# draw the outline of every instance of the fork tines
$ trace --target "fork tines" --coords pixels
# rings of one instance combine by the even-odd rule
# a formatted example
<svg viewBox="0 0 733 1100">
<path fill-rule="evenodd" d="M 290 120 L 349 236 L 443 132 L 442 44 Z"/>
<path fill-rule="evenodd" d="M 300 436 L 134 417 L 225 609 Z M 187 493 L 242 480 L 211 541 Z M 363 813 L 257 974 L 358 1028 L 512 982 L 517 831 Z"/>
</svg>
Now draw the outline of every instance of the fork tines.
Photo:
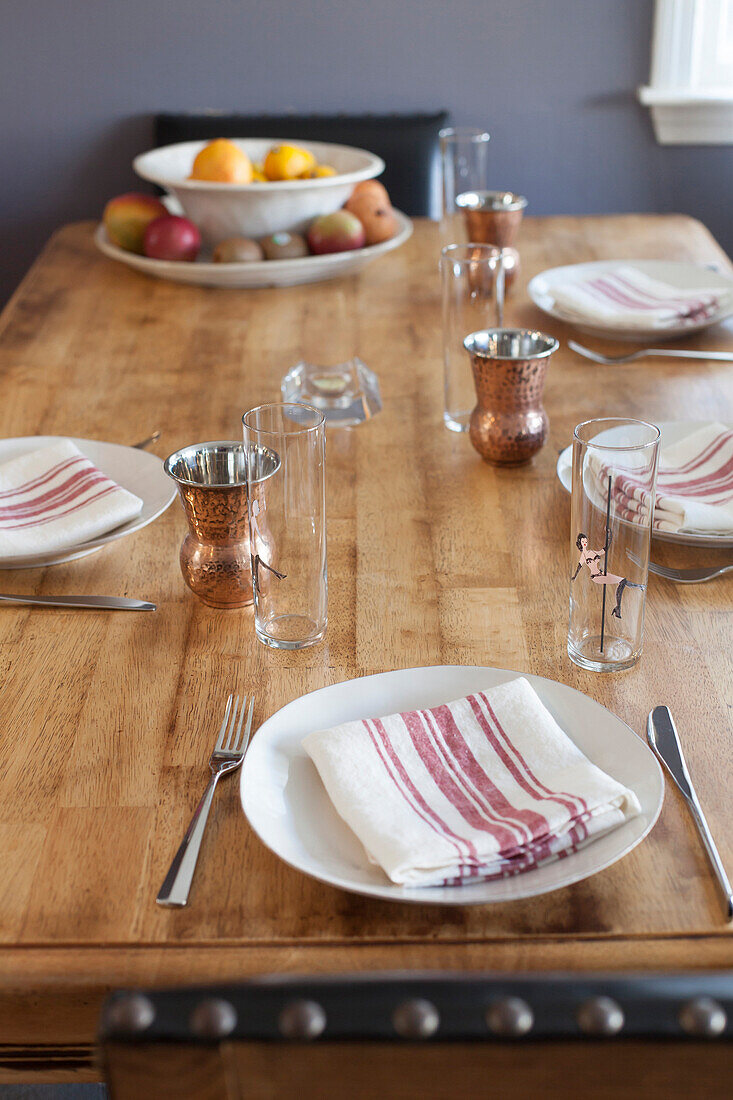
<svg viewBox="0 0 733 1100">
<path fill-rule="evenodd" d="M 240 695 L 230 694 L 227 701 L 224 718 L 217 739 L 214 751 L 214 755 L 239 755 L 243 750 L 249 737 L 251 727 L 254 703 L 254 695 L 250 699 L 246 727 L 242 737 L 242 730 L 247 704 L 247 696 L 245 695 L 240 709 Z"/>
</svg>

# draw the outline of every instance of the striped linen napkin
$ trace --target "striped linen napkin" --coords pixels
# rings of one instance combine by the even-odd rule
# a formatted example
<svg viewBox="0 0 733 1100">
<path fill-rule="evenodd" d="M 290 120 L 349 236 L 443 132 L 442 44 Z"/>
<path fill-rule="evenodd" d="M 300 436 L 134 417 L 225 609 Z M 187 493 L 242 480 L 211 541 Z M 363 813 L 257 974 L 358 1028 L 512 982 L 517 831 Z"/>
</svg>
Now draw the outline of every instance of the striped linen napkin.
<svg viewBox="0 0 733 1100">
<path fill-rule="evenodd" d="M 393 882 L 412 887 L 459 884 L 506 877 L 555 859 L 563 858 L 641 812 L 636 796 L 589 761 L 559 727 L 526 679 L 521 678 L 438 707 L 353 722 L 309 734 L 302 743 L 314 762 L 335 809 L 361 841 L 371 862 L 378 863 Z"/>
<path fill-rule="evenodd" d="M 23 455 L 0 465 L 0 559 L 60 551 L 97 537 L 128 521 L 140 513 L 143 503 L 141 499 L 119 486 L 102 472 L 69 440 L 64 440 Z"/>
<path fill-rule="evenodd" d="M 626 328 L 659 329 L 695 324 L 713 317 L 718 310 L 721 294 L 720 290 L 711 288 L 686 291 L 652 278 L 632 266 L 620 266 L 612 270 L 597 274 L 585 281 L 552 286 L 551 293 L 559 307 L 578 320 Z"/>
<path fill-rule="evenodd" d="M 653 517 L 653 528 L 659 531 L 727 535 L 733 534 L 733 432 L 719 422 L 701 427 L 676 443 L 663 448 L 660 453 Z M 615 513 L 631 523 L 637 516 L 648 517 L 650 504 L 649 493 L 632 470 L 620 471 L 613 469 L 612 474 L 612 497 Z M 596 493 L 603 501 L 607 494 L 609 468 L 588 456 Z"/>
</svg>

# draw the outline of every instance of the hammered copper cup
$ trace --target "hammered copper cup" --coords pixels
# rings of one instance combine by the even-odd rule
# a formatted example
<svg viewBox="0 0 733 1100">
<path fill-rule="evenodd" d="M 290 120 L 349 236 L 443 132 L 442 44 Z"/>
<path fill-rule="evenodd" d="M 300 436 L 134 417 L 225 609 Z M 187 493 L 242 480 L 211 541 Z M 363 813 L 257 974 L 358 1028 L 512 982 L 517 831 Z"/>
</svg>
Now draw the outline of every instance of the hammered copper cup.
<svg viewBox="0 0 733 1100">
<path fill-rule="evenodd" d="M 493 465 L 507 466 L 525 464 L 545 444 L 549 423 L 542 402 L 545 378 L 549 358 L 559 346 L 557 339 L 537 331 L 499 328 L 471 333 L 464 341 L 464 346 L 470 355 L 478 403 L 471 414 L 469 433 L 471 442 L 481 457 Z"/>
<path fill-rule="evenodd" d="M 466 191 L 456 197 L 456 206 L 463 211 L 467 237 L 468 241 L 495 245 L 501 248 L 510 248 L 514 244 L 527 203 L 526 198 L 511 192 L 495 191 Z"/>
<path fill-rule="evenodd" d="M 214 441 L 189 446 L 170 455 L 164 462 L 165 472 L 176 482 L 189 526 L 189 530 L 180 548 L 180 565 L 185 582 L 198 598 L 209 606 L 228 609 L 241 608 L 253 602 L 249 531 L 247 507 L 246 462 L 243 444 L 231 441 Z M 258 450 L 262 481 L 277 471 L 280 461 L 275 452 L 263 447 Z"/>
</svg>

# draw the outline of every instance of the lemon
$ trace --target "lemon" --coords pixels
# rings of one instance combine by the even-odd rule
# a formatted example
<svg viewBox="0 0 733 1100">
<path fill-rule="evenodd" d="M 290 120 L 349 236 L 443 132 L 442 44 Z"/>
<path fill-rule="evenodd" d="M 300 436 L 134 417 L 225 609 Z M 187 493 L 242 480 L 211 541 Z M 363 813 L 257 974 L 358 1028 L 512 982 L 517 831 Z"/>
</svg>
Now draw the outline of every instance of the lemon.
<svg viewBox="0 0 733 1100">
<path fill-rule="evenodd" d="M 295 180 L 313 168 L 316 162 L 313 154 L 298 146 L 284 144 L 273 147 L 268 153 L 263 164 L 265 174 L 268 180 L 274 181 L 281 180 Z"/>
</svg>

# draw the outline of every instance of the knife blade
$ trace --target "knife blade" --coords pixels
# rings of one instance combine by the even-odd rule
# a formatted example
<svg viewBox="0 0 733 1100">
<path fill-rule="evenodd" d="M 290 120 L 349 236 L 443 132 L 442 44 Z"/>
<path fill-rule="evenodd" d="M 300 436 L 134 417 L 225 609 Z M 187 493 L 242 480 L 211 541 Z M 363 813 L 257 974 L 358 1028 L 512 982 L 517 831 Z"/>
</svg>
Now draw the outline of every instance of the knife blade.
<svg viewBox="0 0 733 1100">
<path fill-rule="evenodd" d="M 654 708 L 649 714 L 647 725 L 647 739 L 652 749 L 663 764 L 687 803 L 724 899 L 726 917 L 728 921 L 733 920 L 733 891 L 697 796 L 687 765 L 677 731 L 669 707 L 661 705 Z"/>
<path fill-rule="evenodd" d="M 0 601 L 22 605 L 47 606 L 94 609 L 138 611 L 154 611 L 158 608 L 155 603 L 130 598 L 90 595 L 46 596 L 32 596 L 9 594 L 0 594 Z"/>
</svg>

